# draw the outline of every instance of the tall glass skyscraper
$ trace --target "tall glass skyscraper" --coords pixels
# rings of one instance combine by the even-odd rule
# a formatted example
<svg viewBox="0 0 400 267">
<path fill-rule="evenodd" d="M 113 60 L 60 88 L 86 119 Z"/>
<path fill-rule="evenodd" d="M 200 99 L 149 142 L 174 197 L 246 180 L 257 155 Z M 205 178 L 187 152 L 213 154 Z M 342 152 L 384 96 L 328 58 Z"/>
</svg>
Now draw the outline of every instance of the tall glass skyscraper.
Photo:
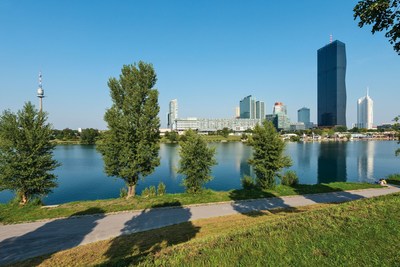
<svg viewBox="0 0 400 267">
<path fill-rule="evenodd" d="M 174 99 L 169 102 L 169 112 L 167 116 L 167 127 L 173 130 L 176 128 L 176 119 L 178 119 L 178 103 L 177 99 Z"/>
<path fill-rule="evenodd" d="M 298 122 L 303 122 L 305 125 L 310 124 L 310 109 L 305 107 L 304 107 L 298 110 Z"/>
<path fill-rule="evenodd" d="M 255 119 L 256 117 L 256 102 L 255 98 L 252 97 L 252 95 L 249 95 L 241 100 L 240 103 L 240 118 L 251 119 Z"/>
<path fill-rule="evenodd" d="M 331 127 L 339 125 L 346 126 L 346 86 L 345 82 L 346 70 L 346 53 L 345 44 L 337 40 L 317 50 L 318 52 L 318 98 L 318 126 L 324 126 Z"/>
<path fill-rule="evenodd" d="M 239 113 L 240 113 L 239 117 L 242 119 L 257 119 L 261 120 L 261 121 L 265 119 L 265 103 L 262 101 L 256 101 L 256 99 L 251 95 L 244 97 L 240 102 Z"/>
<path fill-rule="evenodd" d="M 256 101 L 256 117 L 254 118 L 259 119 L 262 121 L 265 119 L 265 103 L 262 101 Z"/>
</svg>

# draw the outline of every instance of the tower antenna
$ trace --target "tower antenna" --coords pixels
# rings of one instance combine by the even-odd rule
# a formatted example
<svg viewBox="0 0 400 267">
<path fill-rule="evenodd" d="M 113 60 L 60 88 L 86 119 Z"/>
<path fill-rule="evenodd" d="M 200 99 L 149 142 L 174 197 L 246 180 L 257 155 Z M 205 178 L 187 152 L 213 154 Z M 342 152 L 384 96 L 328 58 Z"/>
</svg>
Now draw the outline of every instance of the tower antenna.
<svg viewBox="0 0 400 267">
<path fill-rule="evenodd" d="M 43 73 L 39 72 L 39 86 L 37 92 L 37 96 L 39 99 L 39 111 L 42 112 L 43 107 L 42 100 L 45 96 L 44 95 L 44 91 L 42 87 L 42 74 Z"/>
<path fill-rule="evenodd" d="M 333 41 L 333 37 L 331 33 L 330 35 L 330 43 L 334 42 Z"/>
</svg>

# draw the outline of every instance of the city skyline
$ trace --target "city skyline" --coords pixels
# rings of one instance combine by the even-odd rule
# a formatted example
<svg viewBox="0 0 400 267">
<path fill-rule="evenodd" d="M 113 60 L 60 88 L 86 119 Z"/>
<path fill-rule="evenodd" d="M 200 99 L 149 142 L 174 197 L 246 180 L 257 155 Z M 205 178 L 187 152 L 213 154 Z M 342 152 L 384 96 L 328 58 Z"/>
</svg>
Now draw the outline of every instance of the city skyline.
<svg viewBox="0 0 400 267">
<path fill-rule="evenodd" d="M 264 100 L 266 113 L 270 113 L 275 102 L 280 101 L 287 105 L 289 118 L 295 119 L 299 108 L 306 105 L 311 111 L 311 121 L 317 121 L 317 73 L 316 50 L 329 43 L 329 35 L 346 43 L 347 61 L 347 127 L 357 122 L 357 111 L 354 103 L 368 85 L 374 92 L 374 102 L 375 106 L 374 125 L 390 122 L 398 114 L 396 100 L 400 95 L 396 79 L 400 64 L 399 58 L 383 35 L 379 33 L 372 35 L 369 28 L 359 29 L 353 18 L 353 8 L 358 1 L 343 1 L 327 2 L 311 1 L 304 3 L 293 1 L 289 6 L 273 2 L 255 1 L 250 4 L 238 1 L 169 2 L 155 1 L 147 3 L 123 2 L 117 3 L 106 1 L 100 2 L 94 7 L 90 3 L 54 1 L 11 1 L 5 0 L 0 2 L 0 33 L 5 37 L 0 44 L 0 67 L 1 89 L 0 110 L 18 111 L 27 100 L 39 107 L 37 96 L 37 74 L 43 72 L 43 87 L 45 91 L 44 110 L 49 112 L 49 121 L 56 128 L 92 128 L 105 129 L 104 111 L 112 105 L 107 84 L 109 77 L 118 77 L 122 66 L 142 60 L 153 64 L 158 77 L 156 87 L 159 91 L 160 116 L 162 127 L 166 127 L 169 100 L 177 98 L 182 102 L 179 109 L 180 117 L 196 116 L 201 117 L 232 118 L 232 109 L 244 95 L 252 94 Z"/>
</svg>

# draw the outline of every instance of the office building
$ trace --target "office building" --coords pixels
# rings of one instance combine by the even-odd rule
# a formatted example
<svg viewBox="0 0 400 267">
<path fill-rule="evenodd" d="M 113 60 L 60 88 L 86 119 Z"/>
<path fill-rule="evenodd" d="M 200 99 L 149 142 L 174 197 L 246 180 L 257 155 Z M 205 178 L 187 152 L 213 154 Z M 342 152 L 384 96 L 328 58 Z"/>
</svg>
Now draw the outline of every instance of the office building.
<svg viewBox="0 0 400 267">
<path fill-rule="evenodd" d="M 317 51 L 318 65 L 318 76 L 317 80 L 318 94 L 318 127 L 333 127 L 339 125 L 346 126 L 346 86 L 345 82 L 346 70 L 346 53 L 345 44 L 337 40 L 321 48 Z"/>
<path fill-rule="evenodd" d="M 176 127 L 175 122 L 177 118 L 178 120 L 178 104 L 177 99 L 176 99 L 169 101 L 169 112 L 167 116 L 167 127 L 171 129 L 171 130 L 175 130 Z"/>
<path fill-rule="evenodd" d="M 304 107 L 298 110 L 298 120 L 299 124 L 300 122 L 304 123 L 305 128 L 308 129 L 313 128 L 313 124 L 310 120 L 310 109 L 305 107 Z"/>
<path fill-rule="evenodd" d="M 265 117 L 265 103 L 262 101 L 256 101 L 256 99 L 250 95 L 241 100 L 240 102 L 239 111 L 239 118 L 244 119 L 258 119 L 261 121 L 266 118 Z"/>
<path fill-rule="evenodd" d="M 255 119 L 256 117 L 256 100 L 251 96 L 253 95 L 249 95 L 241 100 L 240 103 L 240 118 L 243 119 Z"/>
<path fill-rule="evenodd" d="M 260 123 L 259 119 L 218 119 L 196 118 L 189 118 L 185 119 L 176 119 L 176 130 L 181 131 L 185 131 L 190 129 L 199 131 L 200 132 L 213 132 L 227 128 L 236 132 L 241 132 L 245 131 L 249 129 L 253 129 L 256 125 Z"/>
<path fill-rule="evenodd" d="M 368 129 L 372 129 L 373 127 L 373 100 L 369 97 L 368 88 L 366 96 L 363 97 L 357 100 L 357 127 L 359 128 Z"/>
<path fill-rule="evenodd" d="M 240 118 L 240 107 L 238 106 L 236 107 L 235 108 L 235 118 Z"/>
<path fill-rule="evenodd" d="M 291 123 L 290 126 L 290 130 L 293 131 L 305 130 L 306 128 L 304 123 L 302 122 L 293 122 L 295 123 Z"/>
<path fill-rule="evenodd" d="M 274 105 L 273 110 L 273 114 L 277 114 L 282 113 L 287 114 L 287 109 L 285 105 L 281 102 L 276 102 Z"/>
<path fill-rule="evenodd" d="M 287 109 L 285 105 L 281 102 L 276 102 L 273 109 L 273 114 L 270 114 L 266 115 L 266 119 L 272 122 L 277 130 L 289 130 L 290 128 L 290 120 L 287 114 Z"/>
<path fill-rule="evenodd" d="M 256 116 L 255 118 L 260 120 L 260 121 L 265 119 L 265 103 L 262 101 L 256 101 Z"/>
</svg>

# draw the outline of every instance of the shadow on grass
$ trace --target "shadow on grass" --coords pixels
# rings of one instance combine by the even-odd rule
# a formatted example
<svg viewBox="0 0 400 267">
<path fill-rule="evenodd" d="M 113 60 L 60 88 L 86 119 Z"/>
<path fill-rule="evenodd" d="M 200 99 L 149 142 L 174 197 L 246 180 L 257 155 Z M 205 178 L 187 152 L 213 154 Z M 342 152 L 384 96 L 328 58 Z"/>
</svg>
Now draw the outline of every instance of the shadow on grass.
<svg viewBox="0 0 400 267">
<path fill-rule="evenodd" d="M 309 185 L 300 184 L 289 187 L 278 189 L 276 194 L 256 188 L 235 190 L 230 193 L 230 198 L 235 201 L 232 205 L 233 209 L 243 214 L 250 216 L 258 216 L 265 215 L 263 211 L 267 210 L 272 211 L 286 211 L 297 212 L 295 207 L 315 204 L 334 203 L 338 203 L 361 199 L 365 197 L 353 192 L 346 192 L 341 188 L 334 185 L 319 184 Z M 277 195 L 284 192 L 288 195 L 301 195 L 305 198 L 289 199 L 285 200 Z M 245 201 L 247 200 L 244 199 L 254 199 Z"/>
<path fill-rule="evenodd" d="M 182 207 L 181 202 L 177 201 L 166 201 L 164 202 L 152 205 L 151 208 L 155 208 L 172 207 Z"/>
<path fill-rule="evenodd" d="M 29 263 L 36 266 L 51 256 L 51 253 L 75 247 L 79 245 L 82 241 L 95 227 L 98 223 L 96 222 L 104 217 L 104 210 L 97 208 L 90 208 L 84 211 L 75 213 L 68 218 L 55 220 L 45 223 L 34 230 L 25 234 L 6 239 L 0 243 L 0 265 L 10 264 L 19 261 L 38 256 L 40 256 Z M 86 214 L 97 214 L 95 215 L 86 216 L 75 218 L 70 218 L 74 216 L 84 215 Z"/>
<path fill-rule="evenodd" d="M 229 198 L 232 200 L 241 200 L 252 199 L 267 198 L 276 197 L 276 195 L 272 193 L 264 191 L 256 187 L 251 187 L 253 188 L 245 189 L 240 189 L 232 190 L 229 194 Z"/>
<path fill-rule="evenodd" d="M 272 193 L 264 191 L 256 187 L 253 187 L 249 189 L 242 189 L 234 190 L 230 193 L 230 197 L 233 201 L 232 206 L 234 210 L 240 213 L 251 217 L 255 217 L 267 215 L 262 211 L 268 210 L 281 209 L 287 209 L 292 207 L 285 204 L 283 200 Z M 252 200 L 245 200 L 250 199 Z"/>
<path fill-rule="evenodd" d="M 122 236 L 115 238 L 105 254 L 108 260 L 98 266 L 125 266 L 131 264 L 136 265 L 145 259 L 150 254 L 158 253 L 163 248 L 188 241 L 197 235 L 200 228 L 195 226 L 189 221 L 192 215 L 189 208 L 182 207 L 181 203 L 177 201 L 153 206 L 153 208 L 167 205 L 174 206 L 170 208 L 152 209 L 142 211 L 139 215 L 133 216 L 132 219 L 126 222 L 124 227 L 121 231 Z M 146 230 L 156 229 L 151 231 Z"/>
<path fill-rule="evenodd" d="M 389 184 L 393 185 L 400 186 L 400 180 L 388 179 L 385 181 Z"/>
<path fill-rule="evenodd" d="M 307 199 L 315 202 L 311 204 L 334 203 L 339 203 L 344 202 L 361 199 L 366 197 L 353 193 L 347 192 L 340 188 L 323 184 L 317 184 L 313 185 L 298 185 L 292 186 L 294 190 L 297 194 L 302 195 Z"/>
</svg>

